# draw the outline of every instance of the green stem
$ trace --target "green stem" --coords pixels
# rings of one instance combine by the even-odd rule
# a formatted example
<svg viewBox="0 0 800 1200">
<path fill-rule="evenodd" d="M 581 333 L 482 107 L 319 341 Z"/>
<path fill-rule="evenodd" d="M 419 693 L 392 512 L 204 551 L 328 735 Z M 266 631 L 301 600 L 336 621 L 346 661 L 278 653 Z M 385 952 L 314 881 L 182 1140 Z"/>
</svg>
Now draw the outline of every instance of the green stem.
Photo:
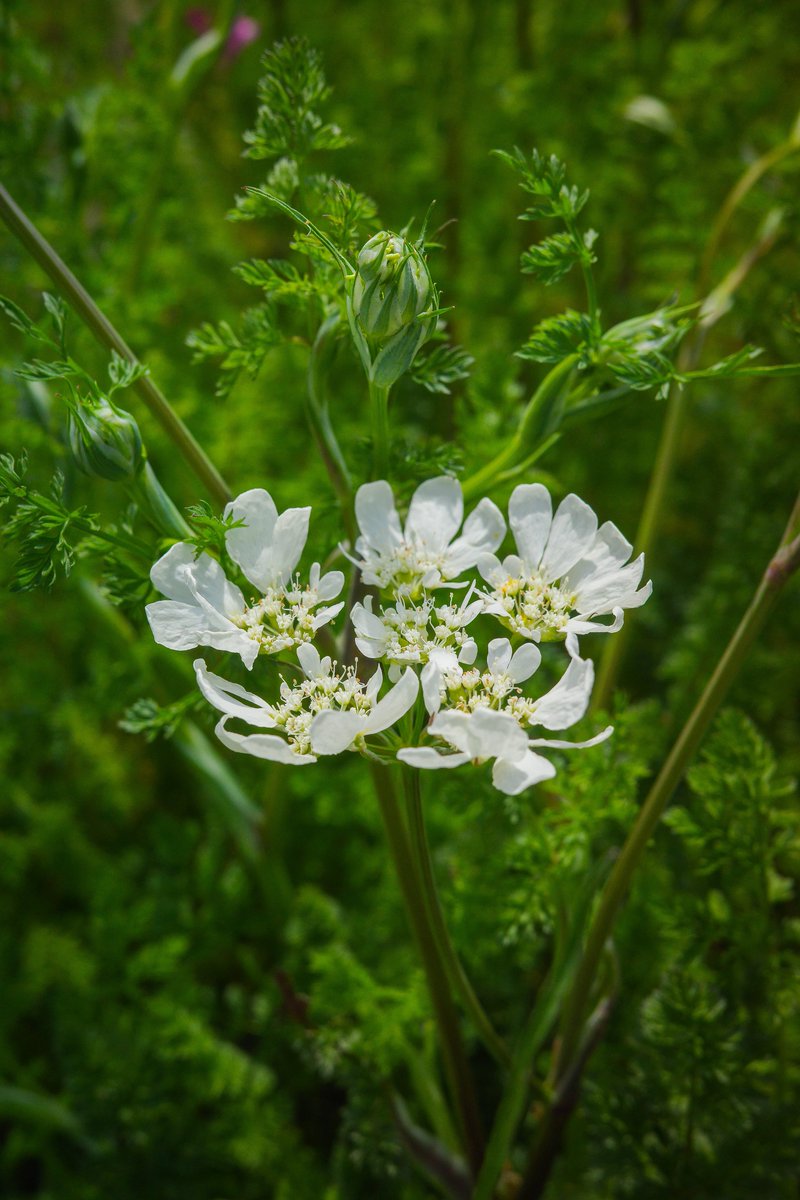
<svg viewBox="0 0 800 1200">
<path fill-rule="evenodd" d="M 509 1049 L 494 1028 L 467 976 L 450 936 L 438 896 L 422 809 L 419 771 L 406 767 L 403 774 L 411 849 L 417 864 L 429 917 L 440 956 L 444 964 L 454 991 L 460 995 L 463 1005 L 489 1050 L 502 1066 L 507 1067 L 512 1063 Z"/>
<path fill-rule="evenodd" d="M 407 831 L 399 809 L 392 778 L 387 768 L 371 765 L 377 797 L 405 908 L 424 969 L 436 1021 L 448 1088 L 456 1112 L 460 1136 L 467 1159 L 473 1172 L 478 1173 L 482 1156 L 483 1138 L 474 1086 L 459 1030 L 457 1013 L 451 997 L 447 976 L 439 954 L 421 888 L 421 881 L 412 856 Z"/>
<path fill-rule="evenodd" d="M 307 417 L 321 457 L 338 500 L 348 538 L 354 541 L 353 496 L 352 480 L 343 454 L 331 423 L 324 395 L 325 370 L 333 343 L 332 339 L 340 321 L 339 313 L 335 312 L 322 321 L 313 343 L 308 364 L 306 402 Z"/>
<path fill-rule="evenodd" d="M 649 840 L 666 806 L 697 750 L 777 597 L 791 575 L 798 568 L 798 530 L 800 526 L 800 501 L 798 497 L 783 538 L 767 568 L 748 608 L 651 788 L 625 844 L 611 872 L 588 933 L 582 958 L 565 1005 L 559 1054 L 559 1072 L 568 1069 L 577 1048 L 596 973 L 606 944 Z"/>
<path fill-rule="evenodd" d="M 552 369 L 540 383 L 523 412 L 517 431 L 501 452 L 487 464 L 465 480 L 463 484 L 464 500 L 470 500 L 480 493 L 485 492 L 504 474 L 522 460 L 530 458 L 542 443 L 550 436 L 558 422 L 555 415 L 559 405 L 563 398 L 577 361 L 578 355 L 570 355 Z"/>
<path fill-rule="evenodd" d="M 34 259 L 53 281 L 102 346 L 115 351 L 128 361 L 136 364 L 138 360 L 121 336 L 56 252 L 17 205 L 0 183 L 0 216 Z M 132 385 L 155 418 L 178 448 L 183 457 L 214 499 L 223 505 L 232 497 L 226 483 L 197 441 L 160 391 L 148 376 L 141 376 Z"/>
<path fill-rule="evenodd" d="M 636 551 L 651 557 L 667 491 L 677 457 L 688 408 L 684 388 L 672 385 L 667 403 L 667 410 L 635 540 Z M 795 152 L 800 151 L 800 142 L 794 136 L 761 157 L 746 170 L 728 194 L 713 223 L 699 270 L 696 294 L 702 298 L 708 290 L 711 269 L 724 233 L 741 202 L 764 174 Z M 593 709 L 605 709 L 609 706 L 631 634 L 631 625 L 627 622 L 618 635 L 609 640 L 604 652 L 597 678 L 592 704 Z M 691 371 L 699 361 L 708 325 L 701 322 L 679 356 L 678 368 L 681 373 Z M 756 254 L 746 254 L 742 261 L 743 270 L 731 272 L 722 285 L 728 300 L 762 251 L 756 246 Z M 754 368 L 740 370 L 738 374 L 796 374 L 796 367 Z"/>
<path fill-rule="evenodd" d="M 388 475 L 390 442 L 389 433 L 388 408 L 389 388 L 380 386 L 369 380 L 369 389 L 372 429 L 373 451 L 373 474 L 375 479 L 383 479 Z"/>
<path fill-rule="evenodd" d="M 163 535 L 183 540 L 192 536 L 191 528 L 164 488 L 148 461 L 146 461 L 143 468 L 132 489 L 135 496 L 148 514 L 156 527 Z"/>
</svg>

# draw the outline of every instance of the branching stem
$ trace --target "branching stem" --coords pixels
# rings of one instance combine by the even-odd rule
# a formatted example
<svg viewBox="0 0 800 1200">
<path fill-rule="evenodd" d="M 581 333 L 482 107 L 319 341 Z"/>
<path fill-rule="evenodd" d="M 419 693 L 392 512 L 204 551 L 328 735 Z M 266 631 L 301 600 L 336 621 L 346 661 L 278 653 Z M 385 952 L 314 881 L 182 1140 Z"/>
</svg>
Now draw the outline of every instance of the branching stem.
<svg viewBox="0 0 800 1200">
<path fill-rule="evenodd" d="M 139 361 L 118 332 L 56 252 L 14 201 L 5 188 L 0 183 L 0 215 L 11 231 L 58 288 L 101 345 L 116 352 L 127 361 L 135 364 Z M 176 446 L 197 477 L 217 502 L 224 505 L 231 497 L 228 486 L 208 456 L 158 388 L 148 376 L 142 376 L 131 385 Z"/>
</svg>

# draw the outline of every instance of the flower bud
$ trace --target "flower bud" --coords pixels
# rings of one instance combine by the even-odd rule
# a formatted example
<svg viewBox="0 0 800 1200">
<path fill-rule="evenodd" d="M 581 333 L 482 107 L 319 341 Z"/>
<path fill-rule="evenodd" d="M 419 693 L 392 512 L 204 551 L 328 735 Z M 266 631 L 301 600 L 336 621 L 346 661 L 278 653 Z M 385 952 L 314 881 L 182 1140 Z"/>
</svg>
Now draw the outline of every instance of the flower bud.
<svg viewBox="0 0 800 1200">
<path fill-rule="evenodd" d="M 90 403 L 77 402 L 71 405 L 68 420 L 68 439 L 76 464 L 85 474 L 116 482 L 137 477 L 145 461 L 143 445 L 138 425 L 130 414 L 114 405 L 104 396 Z"/>
<path fill-rule="evenodd" d="M 391 387 L 409 368 L 419 349 L 435 329 L 438 295 L 423 254 L 416 246 L 397 235 L 383 230 L 371 238 L 360 250 L 348 300 L 348 313 L 352 334 L 368 376 L 373 383 L 385 388 Z"/>
<path fill-rule="evenodd" d="M 413 323 L 435 303 L 435 289 L 424 257 L 414 245 L 397 235 L 383 231 L 370 238 L 358 254 L 356 275 L 353 284 L 352 301 L 354 313 L 364 335 L 370 340 L 383 341 Z"/>
</svg>

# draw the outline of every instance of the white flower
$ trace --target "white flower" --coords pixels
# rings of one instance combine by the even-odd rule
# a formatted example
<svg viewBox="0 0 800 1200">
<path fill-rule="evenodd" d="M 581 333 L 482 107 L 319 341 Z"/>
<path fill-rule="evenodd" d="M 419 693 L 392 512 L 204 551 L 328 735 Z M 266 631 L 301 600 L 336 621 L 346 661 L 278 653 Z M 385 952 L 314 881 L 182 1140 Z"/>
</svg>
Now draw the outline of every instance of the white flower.
<svg viewBox="0 0 800 1200">
<path fill-rule="evenodd" d="M 597 518 L 589 506 L 572 493 L 563 499 L 553 516 L 550 494 L 542 484 L 516 486 L 509 501 L 509 520 L 519 554 L 506 557 L 502 563 L 491 553 L 478 559 L 478 570 L 494 590 L 488 595 L 485 611 L 497 616 L 504 625 L 518 635 L 535 641 L 565 638 L 570 655 L 578 654 L 577 636 L 592 632 L 616 632 L 623 623 L 624 609 L 641 606 L 652 592 L 651 582 L 637 591 L 644 568 L 644 555 L 628 563 L 633 547 L 610 521 L 598 527 Z M 592 619 L 609 613 L 614 618 L 609 625 Z"/>
<path fill-rule="evenodd" d="M 366 657 L 391 663 L 390 679 L 399 674 L 399 666 L 409 664 L 426 664 L 445 653 L 455 662 L 473 663 L 477 652 L 477 646 L 466 627 L 483 611 L 483 598 L 471 600 L 474 590 L 472 586 L 460 604 L 448 603 L 437 604 L 430 596 L 416 603 L 399 599 L 394 606 L 382 608 L 379 616 L 373 611 L 371 595 L 353 607 L 350 618 L 356 632 L 355 645 Z"/>
<path fill-rule="evenodd" d="M 196 557 L 194 546 L 178 542 L 151 568 L 151 582 L 168 599 L 147 605 L 146 612 L 155 640 L 161 645 L 180 650 L 206 646 L 238 653 L 249 670 L 260 652 L 273 654 L 310 641 L 318 629 L 336 616 L 344 604 L 326 605 L 341 592 L 345 577 L 339 570 L 321 575 L 319 564 L 313 564 L 306 587 L 293 575 L 307 539 L 310 508 L 289 509 L 279 515 L 270 495 L 262 489 L 252 489 L 227 505 L 224 515 L 246 522 L 226 532 L 226 548 L 231 558 L 262 595 L 248 603 L 239 587 L 229 581 L 219 563 L 205 552 Z"/>
<path fill-rule="evenodd" d="M 557 749 L 590 747 L 606 739 L 613 732 L 610 726 L 588 741 L 574 742 L 529 737 L 526 728 L 535 724 L 549 730 L 567 729 L 586 713 L 595 673 L 591 662 L 573 658 L 561 680 L 547 693 L 536 700 L 524 697 L 519 686 L 535 672 L 542 658 L 533 644 L 522 645 L 513 655 L 508 639 L 495 639 L 489 646 L 487 671 L 483 675 L 477 670 L 462 672 L 460 677 L 444 678 L 450 707 L 436 713 L 428 727 L 428 734 L 447 744 L 447 750 L 428 746 L 404 748 L 397 753 L 402 762 L 425 769 L 455 768 L 470 761 L 478 763 L 494 758 L 492 778 L 495 788 L 512 796 L 556 774 L 553 764 L 534 750 L 542 746 Z"/>
<path fill-rule="evenodd" d="M 271 703 L 240 686 L 210 672 L 201 658 L 194 663 L 199 688 L 208 701 L 223 714 L 214 731 L 220 741 L 231 750 L 278 762 L 301 765 L 315 762 L 318 754 L 334 754 L 358 745 L 365 737 L 384 731 L 402 717 L 415 702 L 419 683 L 410 668 L 402 678 L 380 701 L 377 697 L 383 680 L 380 667 L 366 684 L 360 681 L 351 668 L 341 668 L 328 657 L 320 658 L 316 648 L 306 643 L 298 647 L 297 654 L 304 678 L 295 684 L 282 679 L 279 700 Z M 241 734 L 227 727 L 232 720 L 240 720 L 260 730 L 274 730 L 278 732 Z"/>
<path fill-rule="evenodd" d="M 492 552 L 498 547 L 505 533 L 505 521 L 496 505 L 488 499 L 482 499 L 465 522 L 461 535 L 457 537 L 463 515 L 463 497 L 460 484 L 448 475 L 425 481 L 416 490 L 411 501 L 405 527 L 401 527 L 391 488 L 387 482 L 382 480 L 362 485 L 356 494 L 355 511 L 361 535 L 356 541 L 355 550 L 365 583 L 394 591 L 397 596 L 419 597 L 423 590 L 437 587 L 444 581 L 453 580 L 476 564 L 480 555 Z"/>
</svg>

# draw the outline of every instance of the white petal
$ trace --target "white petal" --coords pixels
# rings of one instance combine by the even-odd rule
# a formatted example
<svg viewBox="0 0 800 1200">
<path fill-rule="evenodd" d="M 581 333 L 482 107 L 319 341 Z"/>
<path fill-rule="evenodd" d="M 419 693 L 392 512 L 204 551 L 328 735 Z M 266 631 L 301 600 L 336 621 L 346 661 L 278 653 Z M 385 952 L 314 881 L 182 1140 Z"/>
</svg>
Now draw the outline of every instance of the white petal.
<svg viewBox="0 0 800 1200">
<path fill-rule="evenodd" d="M 608 726 L 602 731 L 588 740 L 576 742 L 563 740 L 537 739 L 530 739 L 529 746 L 548 747 L 552 749 L 590 748 L 607 740 L 613 734 L 613 726 Z"/>
<path fill-rule="evenodd" d="M 380 665 L 367 682 L 365 690 L 365 694 L 370 700 L 374 700 L 379 693 L 383 680 L 383 673 Z"/>
<path fill-rule="evenodd" d="M 439 712 L 433 719 L 428 728 L 428 732 L 432 735 L 443 739 L 470 758 L 474 756 L 471 752 L 469 733 L 470 714 L 448 710 Z"/>
<path fill-rule="evenodd" d="M 383 621 L 369 609 L 362 604 L 356 603 L 351 610 L 350 619 L 355 630 L 361 636 L 385 643 L 387 639 L 387 628 Z"/>
<path fill-rule="evenodd" d="M 548 489 L 539 483 L 517 486 L 512 493 L 509 502 L 509 522 L 521 557 L 529 568 L 538 568 L 550 531 L 552 518 L 552 503 Z"/>
<path fill-rule="evenodd" d="M 429 714 L 435 714 L 441 706 L 441 690 L 442 672 L 440 664 L 434 660 L 426 663 L 421 672 L 421 687 L 426 709 Z"/>
<path fill-rule="evenodd" d="M 215 728 L 216 735 L 223 744 L 233 751 L 272 761 L 293 765 L 305 765 L 316 761 L 314 754 L 299 754 L 293 751 L 287 742 L 277 735 L 262 734 L 240 735 L 225 728 L 228 717 L 223 717 Z"/>
<path fill-rule="evenodd" d="M 367 544 L 382 553 L 388 553 L 402 541 L 402 534 L 391 488 L 386 481 L 381 480 L 362 485 L 356 493 L 355 510 L 358 526 Z"/>
<path fill-rule="evenodd" d="M 505 674 L 512 657 L 511 643 L 508 638 L 498 638 L 492 640 L 489 644 L 487 652 L 487 664 L 490 674 Z"/>
<path fill-rule="evenodd" d="M 462 645 L 458 654 L 458 662 L 470 666 L 476 661 L 478 647 L 476 642 L 472 638 L 468 638 Z"/>
<path fill-rule="evenodd" d="M 225 539 L 227 550 L 231 557 L 241 568 L 248 580 L 262 591 L 271 584 L 272 578 L 270 568 L 274 528 L 277 518 L 277 509 L 269 493 L 263 489 L 257 488 L 243 493 L 226 506 L 224 516 L 244 521 L 244 525 L 227 531 Z"/>
<path fill-rule="evenodd" d="M 644 569 L 644 556 L 640 555 L 637 559 L 623 567 L 615 569 L 605 574 L 591 577 L 575 589 L 578 608 L 581 613 L 602 614 L 609 612 L 612 607 L 636 607 L 647 599 L 650 593 L 647 587 L 643 589 L 646 593 L 640 601 L 631 605 L 625 603 L 629 598 L 633 600 Z"/>
<path fill-rule="evenodd" d="M 463 515 L 463 499 L 461 487 L 457 480 L 449 476 L 442 476 L 423 482 L 416 490 L 411 500 L 405 528 L 405 537 L 408 542 L 421 542 L 429 549 L 436 551 L 444 550 L 458 531 Z"/>
<path fill-rule="evenodd" d="M 594 678 L 594 666 L 591 661 L 578 658 L 572 658 L 564 674 L 557 684 L 537 702 L 534 712 L 533 722 L 551 730 L 558 730 L 567 728 L 582 718 L 588 706 Z"/>
<path fill-rule="evenodd" d="M 355 644 L 358 650 L 369 659 L 378 659 L 383 657 L 386 649 L 386 644 L 385 640 L 370 639 L 357 636 L 355 638 Z"/>
<path fill-rule="evenodd" d="M 199 689 L 212 706 L 224 714 L 237 717 L 258 728 L 274 728 L 275 722 L 268 703 L 260 697 L 248 691 L 239 685 L 208 671 L 204 660 L 198 658 L 193 664 Z"/>
<path fill-rule="evenodd" d="M 345 602 L 343 601 L 333 606 L 326 606 L 316 610 L 312 619 L 312 630 L 315 632 L 320 628 L 334 619 L 345 606 Z"/>
<path fill-rule="evenodd" d="M 598 577 L 615 571 L 629 560 L 632 550 L 631 545 L 612 522 L 605 522 L 598 530 L 592 542 L 579 561 L 571 568 L 565 581 L 571 590 L 577 590 L 579 586 L 594 577 Z"/>
<path fill-rule="evenodd" d="M 567 635 L 565 641 L 565 645 L 571 657 L 579 657 L 577 650 L 577 637 L 589 633 L 613 633 L 622 628 L 624 621 L 624 612 L 622 608 L 613 608 L 613 621 L 608 624 L 598 621 L 586 620 L 578 618 L 570 618 L 566 624 Z"/>
<path fill-rule="evenodd" d="M 554 516 L 546 548 L 540 563 L 542 573 L 549 580 L 559 579 L 580 559 L 591 544 L 597 530 L 597 518 L 592 509 L 578 497 L 571 493 L 562 500 Z"/>
<path fill-rule="evenodd" d="M 493 586 L 503 582 L 507 576 L 503 569 L 499 559 L 493 554 L 485 553 L 480 555 L 476 561 L 476 565 L 479 573 L 485 581 Z"/>
<path fill-rule="evenodd" d="M 415 767 L 423 769 L 440 769 L 455 768 L 465 764 L 470 761 L 470 755 L 461 752 L 449 753 L 442 753 L 431 747 L 412 747 L 399 750 L 397 754 L 398 760 Z"/>
<path fill-rule="evenodd" d="M 493 785 L 506 795 L 516 795 L 540 782 L 553 777 L 556 773 L 555 767 L 546 759 L 529 750 L 524 756 L 512 762 L 505 759 L 498 759 L 494 765 L 492 775 Z"/>
<path fill-rule="evenodd" d="M 185 568 L 192 565 L 195 561 L 196 551 L 195 546 L 180 542 L 172 546 L 151 568 L 150 578 L 155 588 L 168 599 L 188 603 L 193 603 L 193 594 L 185 581 Z"/>
<path fill-rule="evenodd" d="M 147 605 L 145 610 L 155 641 L 160 645 L 176 650 L 195 648 L 202 643 L 200 639 L 207 633 L 207 624 L 201 611 L 196 605 L 167 600 L 154 602 Z"/>
<path fill-rule="evenodd" d="M 310 733 L 312 749 L 317 755 L 336 755 L 348 749 L 358 735 L 363 732 L 365 720 L 364 716 L 354 712 L 345 712 L 328 710 L 317 714 L 311 722 Z"/>
<path fill-rule="evenodd" d="M 307 539 L 311 507 L 289 508 L 281 514 L 275 523 L 270 560 L 273 584 L 286 584 L 292 577 L 302 554 Z"/>
<path fill-rule="evenodd" d="M 450 579 L 475 566 L 480 556 L 494 551 L 502 543 L 506 528 L 505 521 L 498 507 L 489 498 L 483 498 L 464 523 L 462 534 L 449 547 L 445 560 L 444 578 Z"/>
<path fill-rule="evenodd" d="M 408 667 L 399 681 L 380 701 L 368 715 L 364 724 L 364 733 L 377 733 L 389 728 L 402 718 L 414 704 L 419 690 L 419 681 L 413 669 Z"/>
<path fill-rule="evenodd" d="M 246 608 L 241 590 L 229 581 L 219 563 L 208 554 L 202 553 L 194 563 L 184 569 L 184 578 L 187 586 L 193 594 L 195 599 L 210 615 L 214 611 L 228 618 L 240 617 Z"/>
<path fill-rule="evenodd" d="M 259 652 L 259 644 L 243 631 L 235 627 L 218 614 L 214 614 L 218 628 L 213 627 L 205 611 L 195 605 L 186 605 L 171 601 L 158 601 L 146 606 L 146 613 L 155 641 L 159 644 L 174 650 L 183 650 L 206 646 L 238 654 L 247 667 L 251 668 Z"/>
<path fill-rule="evenodd" d="M 314 645 L 310 643 L 303 643 L 297 646 L 297 657 L 303 671 L 308 678 L 314 678 L 319 676 L 321 672 L 321 659 L 318 651 Z"/>
<path fill-rule="evenodd" d="M 525 643 L 514 652 L 508 667 L 508 675 L 515 684 L 522 683 L 531 677 L 537 670 L 541 662 L 541 653 L 536 645 L 529 643 Z"/>
<path fill-rule="evenodd" d="M 317 593 L 320 601 L 325 601 L 333 599 L 339 595 L 344 585 L 345 579 L 343 572 L 337 570 L 328 572 L 320 578 L 317 587 Z"/>
<path fill-rule="evenodd" d="M 514 761 L 524 755 L 527 749 L 528 739 L 525 732 L 514 718 L 509 714 L 488 709 L 478 709 L 470 715 L 469 734 L 474 757 L 487 758 L 498 757 Z"/>
</svg>

